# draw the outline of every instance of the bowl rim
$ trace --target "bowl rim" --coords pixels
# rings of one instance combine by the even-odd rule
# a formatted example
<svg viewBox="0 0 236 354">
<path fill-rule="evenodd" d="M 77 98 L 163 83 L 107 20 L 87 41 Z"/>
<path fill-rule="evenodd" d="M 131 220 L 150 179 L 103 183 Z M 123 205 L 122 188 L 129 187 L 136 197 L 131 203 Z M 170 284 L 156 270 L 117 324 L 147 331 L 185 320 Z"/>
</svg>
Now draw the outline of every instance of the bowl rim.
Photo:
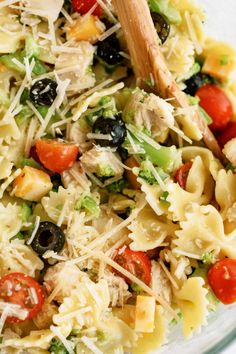
<svg viewBox="0 0 236 354">
<path fill-rule="evenodd" d="M 236 341 L 236 326 L 231 332 L 226 335 L 223 339 L 218 342 L 211 348 L 204 352 L 203 354 L 217 354 L 222 353 L 222 350 L 224 350 L 228 348 L 232 343 Z"/>
</svg>

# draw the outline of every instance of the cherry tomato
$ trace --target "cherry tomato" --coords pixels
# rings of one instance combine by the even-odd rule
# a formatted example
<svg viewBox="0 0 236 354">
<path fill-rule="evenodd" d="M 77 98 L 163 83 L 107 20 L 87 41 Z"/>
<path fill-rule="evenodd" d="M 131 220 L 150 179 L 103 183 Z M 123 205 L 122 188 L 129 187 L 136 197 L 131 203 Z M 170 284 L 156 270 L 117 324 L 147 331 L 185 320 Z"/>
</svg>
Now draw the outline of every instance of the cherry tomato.
<svg viewBox="0 0 236 354">
<path fill-rule="evenodd" d="M 125 170 L 125 176 L 129 183 L 131 187 L 132 188 L 136 190 L 140 190 L 141 186 L 139 182 L 137 180 L 137 176 L 130 170 Z M 129 158 L 125 160 L 124 164 L 129 167 L 132 168 L 137 167 L 139 166 L 138 162 L 133 158 L 135 157 L 129 157 Z"/>
<path fill-rule="evenodd" d="M 218 141 L 221 148 L 223 148 L 226 143 L 232 139 L 236 137 L 236 122 L 230 121 L 232 122 L 229 122 L 225 129 L 221 132 L 217 138 Z"/>
<path fill-rule="evenodd" d="M 176 172 L 174 178 L 177 183 L 182 187 L 180 188 L 186 189 L 186 185 L 188 174 L 192 166 L 192 162 L 190 161 L 182 165 Z"/>
<path fill-rule="evenodd" d="M 213 122 L 210 126 L 213 131 L 224 129 L 228 123 L 231 119 L 233 114 L 233 108 L 231 103 L 229 99 L 222 89 L 214 85 L 208 84 L 203 86 L 197 90 L 196 94 L 200 99 L 200 105 L 209 115 L 212 118 Z"/>
<path fill-rule="evenodd" d="M 226 258 L 220 261 L 219 261 L 212 266 L 208 272 L 208 282 L 216 296 L 222 303 L 226 304 L 230 304 L 236 301 L 236 260 Z"/>
<path fill-rule="evenodd" d="M 114 251 L 112 258 L 114 261 L 131 273 L 149 286 L 151 279 L 151 262 L 149 258 L 146 253 L 139 251 L 133 251 L 128 247 L 130 246 L 124 246 Z M 114 272 L 118 274 L 125 279 L 127 283 L 131 284 L 132 282 L 124 276 L 117 271 L 118 270 L 113 269 Z"/>
<path fill-rule="evenodd" d="M 36 141 L 36 151 L 39 158 L 42 164 L 48 169 L 54 172 L 60 173 L 68 169 L 73 165 L 76 160 L 79 151 L 78 147 L 74 144 L 70 144 L 61 142 L 54 140 L 40 140 L 42 139 Z"/>
<path fill-rule="evenodd" d="M 87 13 L 94 5 L 97 1 L 95 0 L 72 0 L 72 4 L 74 11 L 79 13 L 82 15 Z M 93 12 L 93 16 L 94 15 L 101 17 L 103 13 L 102 9 L 98 4 L 96 8 Z"/>
<path fill-rule="evenodd" d="M 31 319 L 37 315 L 40 311 L 42 307 L 44 300 L 43 290 L 39 283 L 31 277 L 23 273 L 11 273 L 6 275 L 0 279 L 0 296 L 6 303 L 10 303 L 19 305 L 22 309 L 28 311 L 27 317 L 23 320 L 16 317 L 7 317 L 7 322 L 12 323 L 18 323 L 27 320 Z"/>
</svg>

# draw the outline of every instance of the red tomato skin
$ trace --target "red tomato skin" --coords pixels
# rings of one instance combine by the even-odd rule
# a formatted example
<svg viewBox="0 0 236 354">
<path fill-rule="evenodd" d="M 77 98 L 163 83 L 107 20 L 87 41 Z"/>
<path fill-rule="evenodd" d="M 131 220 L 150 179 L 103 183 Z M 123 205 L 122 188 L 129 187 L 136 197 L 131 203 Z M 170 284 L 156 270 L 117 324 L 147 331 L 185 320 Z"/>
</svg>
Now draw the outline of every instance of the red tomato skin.
<svg viewBox="0 0 236 354">
<path fill-rule="evenodd" d="M 0 297 L 4 296 L 4 301 L 7 302 L 20 305 L 24 309 L 28 309 L 29 313 L 26 319 L 22 320 L 16 317 L 8 317 L 7 320 L 8 323 L 19 323 L 31 319 L 37 315 L 40 311 L 42 307 L 44 300 L 44 296 L 43 289 L 36 280 L 29 276 L 23 273 L 18 272 L 14 272 L 6 275 L 0 279 Z M 26 289 L 31 287 L 34 288 L 38 299 L 38 303 L 33 306 L 32 308 L 28 308 L 25 302 L 26 298 L 30 295 Z M 17 291 L 13 289 L 11 295 L 3 294 L 4 284 L 7 280 L 14 285 L 21 283 L 21 289 Z"/>
<path fill-rule="evenodd" d="M 230 121 L 232 122 L 229 122 L 225 129 L 221 132 L 217 138 L 218 141 L 221 148 L 223 148 L 226 143 L 232 139 L 236 137 L 236 122 L 234 121 Z"/>
<path fill-rule="evenodd" d="M 72 166 L 76 160 L 79 150 L 77 146 L 73 144 L 68 144 L 54 140 L 46 140 L 40 139 L 36 141 L 36 151 L 40 161 L 44 167 L 53 172 L 60 173 L 72 167 Z"/>
<path fill-rule="evenodd" d="M 199 105 L 205 110 L 212 119 L 213 123 L 209 126 L 211 130 L 216 131 L 221 130 L 226 127 L 226 126 L 231 119 L 233 115 L 233 108 L 231 103 L 229 99 L 222 89 L 214 85 L 209 84 L 202 86 L 196 93 L 196 97 L 197 95 L 200 99 Z"/>
<path fill-rule="evenodd" d="M 176 172 L 174 176 L 175 181 L 179 184 L 182 189 L 186 189 L 186 184 L 189 171 L 190 170 L 192 166 L 192 162 L 190 161 L 185 163 L 176 171 Z"/>
<path fill-rule="evenodd" d="M 79 13 L 82 15 L 87 13 L 92 7 L 96 2 L 96 0 L 72 0 L 72 4 L 73 8 L 74 11 Z M 93 13 L 92 14 L 97 16 L 100 17 L 102 16 L 103 12 L 101 7 L 99 6 L 101 5 L 97 5 L 97 6 Z"/>
<path fill-rule="evenodd" d="M 221 260 L 216 263 L 209 269 L 208 274 L 208 282 L 217 298 L 224 304 L 233 304 L 236 300 L 236 260 L 228 258 L 224 258 L 226 259 Z"/>
<path fill-rule="evenodd" d="M 113 252 L 112 259 L 121 266 L 134 275 L 142 281 L 148 285 L 150 284 L 151 280 L 151 262 L 149 258 L 145 252 L 139 251 L 132 251 L 128 246 L 124 246 L 119 248 Z M 117 273 L 117 274 L 125 279 L 128 284 L 132 284 L 132 281 L 121 274 L 116 269 L 112 268 L 113 272 Z"/>
</svg>

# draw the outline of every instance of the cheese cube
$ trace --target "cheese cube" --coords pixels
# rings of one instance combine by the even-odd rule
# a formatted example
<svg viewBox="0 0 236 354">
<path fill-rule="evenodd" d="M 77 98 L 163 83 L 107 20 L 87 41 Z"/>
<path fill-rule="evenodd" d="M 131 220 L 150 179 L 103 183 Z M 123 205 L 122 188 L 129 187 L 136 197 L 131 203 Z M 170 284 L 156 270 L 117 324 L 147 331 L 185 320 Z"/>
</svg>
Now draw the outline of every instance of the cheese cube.
<svg viewBox="0 0 236 354">
<path fill-rule="evenodd" d="M 154 329 L 155 308 L 155 298 L 150 296 L 144 296 L 138 295 L 137 298 L 136 302 L 135 321 L 135 331 L 139 332 L 148 333 L 152 333 Z"/>
<path fill-rule="evenodd" d="M 74 38 L 77 42 L 82 41 L 88 41 L 92 43 L 96 42 L 100 35 L 104 32 L 105 28 L 104 24 L 98 19 L 98 17 L 92 15 L 88 16 L 85 15 L 77 19 L 73 25 L 69 27 L 67 27 L 67 39 L 69 39 Z"/>
<path fill-rule="evenodd" d="M 224 55 L 208 54 L 205 60 L 202 70 L 202 72 L 213 76 L 221 80 L 227 80 L 234 69 L 235 67 L 235 62 L 234 58 L 230 55 Z"/>
<path fill-rule="evenodd" d="M 41 170 L 36 169 L 29 166 L 25 166 L 22 171 L 20 175 L 15 179 L 13 183 L 14 191 L 14 196 L 30 201 L 38 201 L 50 191 L 53 187 L 50 178 L 48 174 Z"/>
</svg>

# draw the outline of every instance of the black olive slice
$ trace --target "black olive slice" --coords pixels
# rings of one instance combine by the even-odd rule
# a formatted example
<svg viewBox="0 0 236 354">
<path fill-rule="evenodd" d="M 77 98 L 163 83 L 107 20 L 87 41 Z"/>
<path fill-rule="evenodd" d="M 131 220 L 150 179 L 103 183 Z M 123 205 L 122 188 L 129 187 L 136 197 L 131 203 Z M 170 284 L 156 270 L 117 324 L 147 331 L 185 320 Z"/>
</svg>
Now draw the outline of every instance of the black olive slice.
<svg viewBox="0 0 236 354">
<path fill-rule="evenodd" d="M 53 102 L 55 99 L 57 95 L 57 83 L 54 81 L 46 78 L 36 81 L 30 90 L 30 98 L 33 103 L 39 105 L 45 105 L 50 106 Z"/>
<path fill-rule="evenodd" d="M 162 44 L 166 41 L 169 35 L 170 31 L 170 25 L 167 19 L 163 16 L 161 14 L 152 12 L 151 15 L 157 32 Z"/>
<path fill-rule="evenodd" d="M 95 122 L 93 126 L 93 131 L 94 133 L 98 133 L 106 135 L 108 134 L 111 136 L 111 140 L 101 139 L 97 139 L 96 141 L 99 145 L 104 146 L 117 147 L 122 145 L 125 139 L 127 133 L 125 124 L 121 119 L 111 118 L 107 118 L 99 117 Z"/>
<path fill-rule="evenodd" d="M 64 233 L 61 228 L 51 222 L 45 221 L 46 222 L 41 222 L 37 231 L 36 235 L 33 240 L 31 244 L 31 246 L 35 252 L 39 254 L 39 255 L 43 255 L 46 251 L 50 251 L 59 252 L 61 251 L 64 245 L 65 241 L 65 237 Z"/>
<path fill-rule="evenodd" d="M 97 48 L 97 56 L 109 65 L 114 66 L 112 65 L 117 65 L 121 64 L 124 59 L 119 53 L 120 49 L 120 47 L 118 39 L 114 36 L 115 35 L 111 36 L 105 40 L 98 43 Z"/>
</svg>

